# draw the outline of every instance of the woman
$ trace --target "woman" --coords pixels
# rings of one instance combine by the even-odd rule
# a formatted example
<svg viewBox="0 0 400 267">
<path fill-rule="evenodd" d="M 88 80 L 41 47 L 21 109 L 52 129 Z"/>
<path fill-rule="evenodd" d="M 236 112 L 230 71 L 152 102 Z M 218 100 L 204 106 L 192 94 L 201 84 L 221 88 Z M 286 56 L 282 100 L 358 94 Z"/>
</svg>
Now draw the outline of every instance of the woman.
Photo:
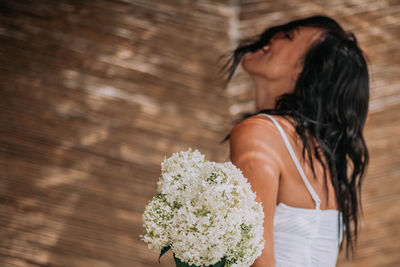
<svg viewBox="0 0 400 267">
<path fill-rule="evenodd" d="M 228 83 L 239 62 L 254 82 L 257 112 L 245 115 L 233 128 L 230 134 L 223 141 L 230 139 L 230 152 L 231 160 L 249 180 L 263 206 L 265 215 L 264 224 L 265 247 L 263 253 L 254 263 L 255 267 L 284 266 L 336 266 L 338 252 L 342 250 L 342 241 L 346 239 L 346 258 L 350 249 L 354 253 L 361 203 L 361 186 L 369 159 L 368 151 L 362 132 L 367 117 L 369 96 L 369 76 L 366 61 L 354 35 L 344 31 L 336 21 L 326 16 L 313 16 L 269 28 L 255 39 L 249 39 L 236 48 L 230 62 Z"/>
</svg>

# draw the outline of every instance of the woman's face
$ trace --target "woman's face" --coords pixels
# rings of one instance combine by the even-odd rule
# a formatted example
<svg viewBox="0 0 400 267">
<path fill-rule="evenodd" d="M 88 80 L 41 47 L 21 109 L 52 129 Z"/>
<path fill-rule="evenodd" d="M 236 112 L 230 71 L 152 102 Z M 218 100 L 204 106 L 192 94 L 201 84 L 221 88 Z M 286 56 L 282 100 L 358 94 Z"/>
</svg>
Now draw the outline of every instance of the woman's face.
<svg viewBox="0 0 400 267">
<path fill-rule="evenodd" d="M 255 76 L 255 78 L 264 78 L 270 82 L 279 82 L 279 84 L 284 84 L 291 85 L 294 90 L 294 85 L 299 73 L 302 71 L 303 63 L 301 59 L 316 38 L 322 33 L 323 29 L 301 26 L 293 29 L 289 33 L 280 32 L 276 34 L 270 39 L 270 43 L 259 50 L 246 55 L 242 61 L 242 67 L 251 76 Z"/>
</svg>

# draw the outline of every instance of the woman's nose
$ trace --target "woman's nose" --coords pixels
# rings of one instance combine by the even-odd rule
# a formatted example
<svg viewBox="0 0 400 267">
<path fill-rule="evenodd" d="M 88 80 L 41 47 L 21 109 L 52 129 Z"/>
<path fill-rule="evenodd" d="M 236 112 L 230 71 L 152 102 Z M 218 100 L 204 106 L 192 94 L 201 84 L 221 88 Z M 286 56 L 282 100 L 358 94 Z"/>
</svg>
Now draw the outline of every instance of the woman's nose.
<svg viewBox="0 0 400 267">
<path fill-rule="evenodd" d="M 270 45 L 268 45 L 270 44 L 266 45 L 261 48 L 264 52 L 265 53 L 270 49 Z"/>
</svg>

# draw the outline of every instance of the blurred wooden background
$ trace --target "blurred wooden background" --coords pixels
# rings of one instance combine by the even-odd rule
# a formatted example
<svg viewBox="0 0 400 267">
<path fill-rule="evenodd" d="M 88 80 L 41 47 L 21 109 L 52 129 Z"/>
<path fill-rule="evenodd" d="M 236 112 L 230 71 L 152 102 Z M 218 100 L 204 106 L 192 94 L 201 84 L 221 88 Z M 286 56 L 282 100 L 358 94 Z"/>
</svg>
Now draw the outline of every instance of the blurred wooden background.
<svg viewBox="0 0 400 267">
<path fill-rule="evenodd" d="M 212 161 L 229 161 L 228 143 L 218 144 L 233 126 L 232 121 L 239 112 L 252 110 L 254 105 L 251 84 L 248 78 L 240 69 L 229 86 L 224 90 L 222 77 L 218 76 L 217 58 L 234 47 L 239 39 L 255 34 L 274 24 L 319 13 L 332 16 L 347 29 L 354 32 L 370 58 L 371 86 L 370 114 L 365 132 L 371 155 L 371 161 L 363 193 L 364 212 L 358 250 L 354 260 L 345 260 L 342 250 L 337 266 L 400 266 L 400 140 L 399 136 L 400 106 L 400 2 L 395 0 L 365 1 L 333 1 L 189 0 L 81 0 L 37 1 L 3 0 L 0 6 L 0 266 L 94 266 L 99 267 L 122 266 L 173 266 L 171 255 L 167 253 L 158 265 L 158 252 L 149 250 L 139 237 L 143 232 L 141 217 L 144 207 L 155 193 L 162 160 L 173 153 L 190 147 L 199 149 Z"/>
</svg>

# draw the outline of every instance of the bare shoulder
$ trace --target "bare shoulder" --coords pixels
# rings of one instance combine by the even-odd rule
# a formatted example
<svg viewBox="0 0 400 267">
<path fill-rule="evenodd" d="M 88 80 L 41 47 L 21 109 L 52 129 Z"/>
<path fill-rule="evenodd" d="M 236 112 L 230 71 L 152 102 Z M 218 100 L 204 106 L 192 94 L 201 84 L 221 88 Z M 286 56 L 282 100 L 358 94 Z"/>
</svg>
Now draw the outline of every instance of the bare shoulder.
<svg viewBox="0 0 400 267">
<path fill-rule="evenodd" d="M 269 118 L 261 114 L 258 114 L 245 119 L 234 126 L 231 131 L 231 142 L 237 141 L 238 145 L 243 144 L 249 144 L 249 142 L 255 142 L 262 143 L 268 145 L 268 144 L 273 146 L 277 144 L 277 138 L 280 138 L 280 133 L 273 121 Z M 275 119 L 282 125 L 282 120 L 285 120 L 279 116 L 270 115 Z"/>
<path fill-rule="evenodd" d="M 242 155 L 257 155 L 265 161 L 266 159 L 270 160 L 273 158 L 277 159 L 278 155 L 281 155 L 284 148 L 281 143 L 279 130 L 276 127 L 272 120 L 263 115 L 254 115 L 240 122 L 233 127 L 230 136 L 231 158 L 237 158 Z M 275 155 L 272 158 L 271 155 Z"/>
</svg>

